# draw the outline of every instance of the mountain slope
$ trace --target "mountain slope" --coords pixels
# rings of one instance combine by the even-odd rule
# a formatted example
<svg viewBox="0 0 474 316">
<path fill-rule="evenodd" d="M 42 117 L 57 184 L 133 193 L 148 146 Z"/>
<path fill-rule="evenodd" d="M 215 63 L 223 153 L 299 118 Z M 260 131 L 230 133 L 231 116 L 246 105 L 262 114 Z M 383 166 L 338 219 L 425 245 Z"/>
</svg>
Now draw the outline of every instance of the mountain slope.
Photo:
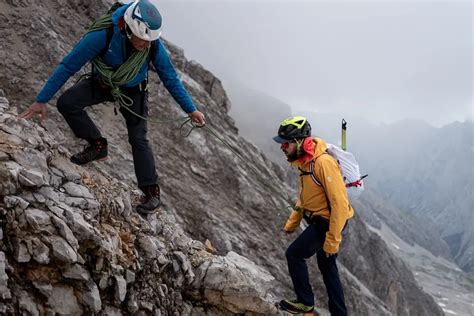
<svg viewBox="0 0 474 316">
<path fill-rule="evenodd" d="M 291 295 L 290 284 L 283 252 L 291 240 L 280 231 L 287 216 L 286 209 L 295 193 L 284 180 L 284 171 L 264 156 L 257 147 L 239 136 L 233 120 L 227 115 L 230 103 L 220 81 L 200 65 L 186 60 L 182 51 L 168 43 L 172 58 L 193 98 L 206 114 L 210 126 L 236 150 L 245 160 L 240 160 L 212 135 L 201 130 L 193 131 L 188 138 L 179 137 L 178 124 L 149 125 L 149 138 L 155 152 L 165 205 L 176 217 L 176 221 L 191 238 L 201 241 L 210 240 L 220 254 L 235 252 L 248 258 L 271 273 L 277 281 L 271 289 L 279 296 Z M 26 1 L 2 4 L 2 51 L 1 67 L 6 70 L 0 74 L 0 85 L 12 102 L 12 106 L 23 108 L 54 65 L 80 35 L 79 30 L 69 28 L 77 22 L 76 27 L 86 26 L 90 21 L 85 15 L 95 16 L 107 6 L 100 2 L 76 1 L 64 3 L 55 0 L 39 4 Z M 378 263 L 371 258 L 362 266 L 346 265 L 343 274 L 350 309 L 354 314 L 377 315 L 396 313 L 402 315 L 414 314 L 441 315 L 441 311 L 432 299 L 418 287 L 413 277 L 377 236 L 369 232 L 366 226 L 356 221 L 357 232 L 367 237 L 365 241 L 373 242 L 371 251 L 383 254 L 385 265 L 378 268 L 380 275 L 373 281 L 365 277 Z M 88 111 L 110 142 L 110 160 L 84 167 L 92 173 L 96 170 L 113 181 L 121 181 L 131 186 L 136 185 L 127 137 L 122 118 L 114 115 L 111 105 L 98 105 Z M 151 75 L 150 117 L 178 117 L 184 115 L 163 86 L 159 84 L 155 75 Z M 50 138 L 54 139 L 66 154 L 80 150 L 82 143 L 76 140 L 55 108 L 50 108 L 50 117 L 45 127 Z M 314 280 L 319 309 L 326 307 L 321 279 Z M 344 255 L 357 257 L 360 247 L 370 248 L 355 238 L 351 252 Z M 25 78 L 19 86 L 11 79 L 20 75 Z M 14 55 L 16 45 L 22 45 L 22 55 Z M 239 311 L 227 308 L 227 313 L 239 313 L 245 307 L 239 306 Z M 418 298 L 420 302 L 413 302 L 405 293 Z M 166 307 L 167 312 L 178 312 L 172 307 Z M 31 21 L 35 21 L 34 32 L 31 28 Z M 54 17 L 47 12 L 58 12 Z M 253 168 L 257 168 L 258 174 L 252 173 Z M 315 264 L 311 271 L 315 274 Z"/>
<path fill-rule="evenodd" d="M 134 211 L 137 201 L 137 193 L 124 183 L 103 173 L 98 163 L 85 168 L 72 164 L 69 160 L 70 152 L 55 141 L 48 132 L 36 124 L 18 119 L 16 108 L 10 108 L 4 98 L 0 97 L 0 298 L 0 310 L 2 314 L 46 315 L 50 314 L 79 315 L 102 313 L 108 315 L 166 313 L 172 311 L 181 315 L 245 313 L 251 315 L 283 314 L 277 311 L 269 291 L 275 280 L 267 271 L 233 252 L 221 257 L 212 255 L 209 248 L 185 234 L 168 207 L 162 206 L 158 212 L 144 219 Z M 226 298 L 231 293 L 232 299 Z"/>
</svg>

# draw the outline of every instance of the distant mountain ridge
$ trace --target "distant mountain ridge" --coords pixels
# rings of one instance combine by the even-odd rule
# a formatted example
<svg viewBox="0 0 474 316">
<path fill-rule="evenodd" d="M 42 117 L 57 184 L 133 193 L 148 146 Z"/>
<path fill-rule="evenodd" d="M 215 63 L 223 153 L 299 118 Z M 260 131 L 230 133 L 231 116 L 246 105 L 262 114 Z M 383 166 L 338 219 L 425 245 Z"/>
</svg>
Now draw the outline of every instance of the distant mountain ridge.
<svg viewBox="0 0 474 316">
<path fill-rule="evenodd" d="M 286 166 L 286 161 L 277 143 L 271 142 L 271 138 L 275 136 L 279 125 L 283 118 L 291 117 L 291 109 L 289 105 L 284 102 L 255 89 L 246 87 L 243 83 L 235 82 L 228 82 L 226 88 L 233 105 L 229 114 L 236 120 L 236 124 L 240 127 L 239 133 L 246 138 L 250 139 L 265 152 L 271 160 L 283 166 Z"/>
</svg>

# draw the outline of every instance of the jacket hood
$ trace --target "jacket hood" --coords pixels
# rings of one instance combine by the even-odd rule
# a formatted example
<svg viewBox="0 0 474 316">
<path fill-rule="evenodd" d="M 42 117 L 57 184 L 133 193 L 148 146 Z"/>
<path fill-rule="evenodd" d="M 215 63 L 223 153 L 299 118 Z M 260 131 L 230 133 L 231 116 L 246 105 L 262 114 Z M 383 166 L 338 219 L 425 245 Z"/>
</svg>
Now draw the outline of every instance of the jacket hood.
<svg viewBox="0 0 474 316">
<path fill-rule="evenodd" d="M 327 148 L 327 144 L 323 139 L 315 137 L 309 137 L 304 140 L 302 147 L 305 153 L 302 157 L 290 163 L 294 166 L 300 166 L 308 162 L 317 158 L 326 152 Z"/>
<path fill-rule="evenodd" d="M 311 139 L 315 144 L 315 146 L 313 156 L 314 159 L 320 156 L 326 152 L 327 150 L 327 144 L 323 139 L 319 138 L 313 138 Z"/>
</svg>

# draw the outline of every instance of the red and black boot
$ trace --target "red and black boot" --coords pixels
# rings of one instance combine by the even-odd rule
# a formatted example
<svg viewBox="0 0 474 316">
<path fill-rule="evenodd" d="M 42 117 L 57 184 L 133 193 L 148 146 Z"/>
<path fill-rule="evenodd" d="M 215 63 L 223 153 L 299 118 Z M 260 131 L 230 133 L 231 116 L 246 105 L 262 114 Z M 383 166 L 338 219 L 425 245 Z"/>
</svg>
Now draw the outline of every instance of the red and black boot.
<svg viewBox="0 0 474 316">
<path fill-rule="evenodd" d="M 160 189 L 158 185 L 153 185 L 143 188 L 142 190 L 145 194 L 145 196 L 142 203 L 136 207 L 137 212 L 143 215 L 154 213 L 156 209 L 157 208 L 161 205 L 160 196 Z"/>
<path fill-rule="evenodd" d="M 83 151 L 75 154 L 70 158 L 71 162 L 79 165 L 83 165 L 88 163 L 92 161 L 103 160 L 107 159 L 108 152 L 107 145 L 107 140 L 104 138 L 99 138 L 101 139 L 92 140 L 84 147 Z"/>
</svg>

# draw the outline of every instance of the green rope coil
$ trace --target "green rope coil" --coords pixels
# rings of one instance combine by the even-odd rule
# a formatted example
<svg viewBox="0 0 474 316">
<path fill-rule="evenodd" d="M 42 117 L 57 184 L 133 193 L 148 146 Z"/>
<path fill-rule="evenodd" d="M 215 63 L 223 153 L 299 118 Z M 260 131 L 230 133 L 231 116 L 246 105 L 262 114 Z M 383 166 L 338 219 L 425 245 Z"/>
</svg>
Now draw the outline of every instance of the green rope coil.
<svg viewBox="0 0 474 316">
<path fill-rule="evenodd" d="M 149 49 L 139 50 L 135 50 L 129 58 L 121 65 L 116 70 L 106 64 L 100 56 L 95 57 L 91 62 L 99 74 L 104 84 L 108 85 L 111 89 L 111 94 L 120 107 L 127 107 L 133 105 L 133 100 L 127 96 L 120 90 L 120 86 L 125 84 L 135 78 L 147 60 Z M 112 13 L 109 13 L 95 20 L 89 28 L 87 32 L 93 32 L 111 27 L 112 23 Z"/>
</svg>

